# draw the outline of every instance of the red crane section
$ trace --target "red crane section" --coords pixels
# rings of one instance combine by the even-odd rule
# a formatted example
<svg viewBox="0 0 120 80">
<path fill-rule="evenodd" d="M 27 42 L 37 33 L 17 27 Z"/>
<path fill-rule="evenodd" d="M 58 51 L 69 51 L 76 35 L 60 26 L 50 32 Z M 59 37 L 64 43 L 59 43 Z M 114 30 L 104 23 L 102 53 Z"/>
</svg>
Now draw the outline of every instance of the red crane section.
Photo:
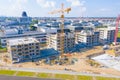
<svg viewBox="0 0 120 80">
<path fill-rule="evenodd" d="M 116 26 L 114 39 L 115 44 L 115 46 L 117 42 L 118 30 L 120 18 L 120 15 L 119 15 L 116 20 Z"/>
</svg>

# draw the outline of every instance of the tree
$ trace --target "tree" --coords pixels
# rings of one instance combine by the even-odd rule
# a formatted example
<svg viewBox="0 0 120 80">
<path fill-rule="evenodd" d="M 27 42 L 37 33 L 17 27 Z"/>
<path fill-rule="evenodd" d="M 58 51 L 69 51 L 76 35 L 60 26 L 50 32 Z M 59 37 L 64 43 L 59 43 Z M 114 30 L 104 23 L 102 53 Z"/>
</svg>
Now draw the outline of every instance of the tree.
<svg viewBox="0 0 120 80">
<path fill-rule="evenodd" d="M 38 20 L 34 20 L 33 19 L 32 24 L 38 24 Z"/>
</svg>

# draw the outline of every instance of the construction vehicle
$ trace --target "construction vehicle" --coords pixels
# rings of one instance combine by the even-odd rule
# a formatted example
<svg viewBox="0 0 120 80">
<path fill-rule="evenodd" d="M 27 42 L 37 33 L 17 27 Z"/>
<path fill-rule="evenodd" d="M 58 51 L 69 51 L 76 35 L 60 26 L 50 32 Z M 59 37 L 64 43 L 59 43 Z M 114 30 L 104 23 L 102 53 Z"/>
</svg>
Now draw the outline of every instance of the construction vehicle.
<svg viewBox="0 0 120 80">
<path fill-rule="evenodd" d="M 49 14 L 55 14 L 59 13 L 61 15 L 60 19 L 61 17 L 61 22 L 60 29 L 60 31 L 61 29 L 60 34 L 58 34 L 60 37 L 60 53 L 61 55 L 60 56 L 62 57 L 64 53 L 64 39 L 65 35 L 64 30 L 64 14 L 65 12 L 69 13 L 71 10 L 71 8 L 64 8 L 64 4 L 62 2 L 61 7 L 61 9 L 52 11 L 53 12 L 49 12 Z"/>
<path fill-rule="evenodd" d="M 113 57 L 120 56 L 120 43 L 119 43 L 115 45 L 111 45 L 107 51 L 106 49 L 106 53 L 110 55 L 111 56 L 115 56 Z"/>
</svg>

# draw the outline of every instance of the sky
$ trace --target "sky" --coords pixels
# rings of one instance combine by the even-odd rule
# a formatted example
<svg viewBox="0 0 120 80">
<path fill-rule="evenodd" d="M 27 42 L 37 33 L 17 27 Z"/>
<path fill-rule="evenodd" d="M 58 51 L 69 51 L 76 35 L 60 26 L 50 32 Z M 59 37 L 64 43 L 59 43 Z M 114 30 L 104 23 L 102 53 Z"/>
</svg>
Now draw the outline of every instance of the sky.
<svg viewBox="0 0 120 80">
<path fill-rule="evenodd" d="M 0 0 L 0 16 L 13 16 L 20 17 L 23 11 L 26 11 L 28 15 L 28 16 L 35 17 L 57 17 L 55 16 L 59 17 L 61 15 L 59 14 L 53 14 L 55 15 L 47 14 L 52 11 L 57 10 L 60 8 L 61 8 L 61 3 L 64 3 L 64 6 L 65 8 L 70 7 L 72 8 L 71 12 L 69 14 L 65 14 L 66 17 L 82 17 L 80 16 L 85 17 L 116 17 L 119 13 L 120 15 L 120 0 Z"/>
</svg>

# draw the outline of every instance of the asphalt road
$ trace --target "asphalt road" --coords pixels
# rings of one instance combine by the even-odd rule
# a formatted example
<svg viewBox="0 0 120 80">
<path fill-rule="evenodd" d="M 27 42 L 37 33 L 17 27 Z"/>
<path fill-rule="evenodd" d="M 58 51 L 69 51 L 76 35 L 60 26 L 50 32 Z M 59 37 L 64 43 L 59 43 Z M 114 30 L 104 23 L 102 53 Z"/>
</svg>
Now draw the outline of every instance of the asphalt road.
<svg viewBox="0 0 120 80">
<path fill-rule="evenodd" d="M 17 77 L 17 76 L 4 76 L 4 75 L 0 75 L 0 80 L 58 80 L 58 79 L 43 79 L 43 78 L 32 78 L 32 77 Z M 59 80 L 60 80 L 60 79 Z"/>
</svg>

